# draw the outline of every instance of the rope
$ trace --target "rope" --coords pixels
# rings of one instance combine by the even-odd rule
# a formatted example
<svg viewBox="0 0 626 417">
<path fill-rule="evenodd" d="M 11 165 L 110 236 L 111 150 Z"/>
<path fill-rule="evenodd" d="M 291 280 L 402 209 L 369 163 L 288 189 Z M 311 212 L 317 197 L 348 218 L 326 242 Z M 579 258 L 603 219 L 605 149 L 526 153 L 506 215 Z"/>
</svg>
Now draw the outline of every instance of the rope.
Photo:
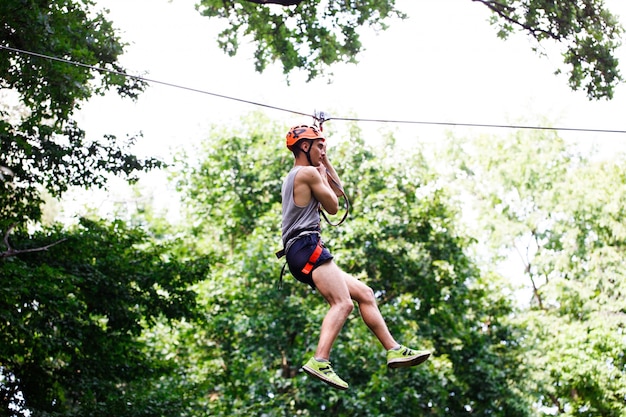
<svg viewBox="0 0 626 417">
<path fill-rule="evenodd" d="M 333 184 L 341 193 L 344 200 L 344 207 L 345 211 L 341 219 L 336 223 L 332 223 L 328 218 L 324 210 L 320 206 L 320 212 L 327 223 L 331 226 L 338 226 L 342 224 L 346 219 L 349 213 L 350 207 L 349 200 L 342 186 L 327 172 L 327 177 Z"/>
</svg>

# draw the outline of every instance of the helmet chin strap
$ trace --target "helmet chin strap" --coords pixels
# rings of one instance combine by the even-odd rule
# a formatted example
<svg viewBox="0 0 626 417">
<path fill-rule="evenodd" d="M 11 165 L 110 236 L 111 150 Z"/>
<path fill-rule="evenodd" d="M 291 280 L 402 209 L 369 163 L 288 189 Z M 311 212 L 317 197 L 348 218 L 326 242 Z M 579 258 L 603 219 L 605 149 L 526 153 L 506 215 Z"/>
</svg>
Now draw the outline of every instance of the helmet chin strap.
<svg viewBox="0 0 626 417">
<path fill-rule="evenodd" d="M 306 151 L 305 154 L 310 165 L 310 166 L 314 166 L 311 159 L 310 154 L 310 150 L 308 151 Z"/>
<path fill-rule="evenodd" d="M 314 166 L 314 164 L 313 164 L 310 156 L 310 152 L 312 145 L 312 141 L 309 142 L 309 147 L 307 151 L 302 150 L 305 154 L 310 165 L 310 166 Z"/>
</svg>

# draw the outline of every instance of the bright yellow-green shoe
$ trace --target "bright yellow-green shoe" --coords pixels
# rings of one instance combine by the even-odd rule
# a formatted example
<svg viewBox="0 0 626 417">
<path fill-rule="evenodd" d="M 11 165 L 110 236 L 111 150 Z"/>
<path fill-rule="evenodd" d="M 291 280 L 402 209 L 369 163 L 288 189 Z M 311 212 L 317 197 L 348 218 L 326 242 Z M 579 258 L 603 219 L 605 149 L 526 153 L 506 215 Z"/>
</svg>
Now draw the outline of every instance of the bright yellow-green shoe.
<svg viewBox="0 0 626 417">
<path fill-rule="evenodd" d="M 348 384 L 339 377 L 334 371 L 330 362 L 321 362 L 312 357 L 308 361 L 302 368 L 306 373 L 328 384 L 335 388 L 342 390 L 348 389 Z"/>
<path fill-rule="evenodd" d="M 430 355 L 430 351 L 418 350 L 414 350 L 401 345 L 399 349 L 391 349 L 387 351 L 387 366 L 390 368 L 408 367 L 418 365 L 422 363 L 428 359 Z"/>
</svg>

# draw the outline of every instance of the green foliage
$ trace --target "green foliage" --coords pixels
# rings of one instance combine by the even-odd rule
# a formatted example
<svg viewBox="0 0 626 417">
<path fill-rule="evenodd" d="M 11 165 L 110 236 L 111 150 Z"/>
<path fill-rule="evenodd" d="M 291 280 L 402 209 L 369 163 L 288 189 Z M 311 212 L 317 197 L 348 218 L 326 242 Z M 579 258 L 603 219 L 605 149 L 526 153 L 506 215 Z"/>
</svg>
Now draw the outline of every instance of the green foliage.
<svg viewBox="0 0 626 417">
<path fill-rule="evenodd" d="M 432 174 L 419 153 L 396 158 L 380 158 L 375 155 L 394 155 L 393 144 L 375 154 L 359 137 L 358 130 L 345 140 L 329 139 L 331 158 L 339 171 L 354 205 L 348 222 L 338 228 L 324 230 L 325 241 L 342 267 L 376 288 L 381 307 L 392 331 L 404 343 L 433 349 L 436 355 L 422 368 L 392 373 L 385 366 L 383 351 L 356 313 L 349 319 L 331 355 L 337 371 L 351 384 L 351 395 L 341 395 L 298 371 L 300 366 L 315 347 L 321 322 L 327 308 L 319 295 L 287 274 L 283 290 L 276 288 L 281 265 L 272 254 L 280 247 L 280 183 L 292 165 L 292 156 L 284 146 L 285 127 L 278 129 L 255 116 L 236 131 L 216 133 L 199 155 L 199 165 L 185 158 L 179 183 L 193 208 L 194 239 L 197 245 L 222 255 L 210 278 L 197 289 L 207 315 L 199 329 L 191 327 L 179 336 L 183 342 L 172 351 L 187 373 L 197 366 L 197 379 L 204 381 L 206 394 L 202 400 L 210 415 L 238 416 L 257 415 L 324 415 L 349 416 L 412 415 L 465 415 L 471 410 L 478 415 L 526 416 L 528 407 L 512 383 L 522 378 L 515 361 L 517 332 L 506 320 L 512 306 L 502 297 L 504 284 L 492 276 L 482 277 L 463 251 L 471 241 L 455 233 L 455 212 L 449 207 L 444 191 L 426 191 Z"/>
<path fill-rule="evenodd" d="M 12 116 L 6 111 L 0 111 L 0 169 L 12 172 L 0 179 L 0 230 L 7 230 L 9 225 L 40 218 L 41 186 L 57 198 L 71 186 L 103 186 L 107 174 L 120 175 L 133 179 L 136 172 L 156 167 L 161 164 L 153 159 L 142 160 L 129 153 L 127 149 L 134 139 L 121 144 L 115 137 L 107 136 L 100 141 L 88 140 L 84 132 L 72 119 L 73 112 L 92 95 L 101 95 L 114 88 L 120 95 L 134 98 L 144 89 L 144 83 L 81 66 L 75 66 L 37 56 L 0 49 L 0 87 L 14 92 L 18 95 L 17 116 Z M 117 62 L 125 47 L 103 12 L 95 12 L 95 3 L 89 0 L 38 1 L 7 0 L 0 2 L 0 45 L 79 62 L 83 64 L 121 72 L 125 71 Z"/>
<path fill-rule="evenodd" d="M 0 261 L 0 408 L 4 416 L 69 416 L 180 416 L 186 405 L 184 400 L 188 387 L 179 380 L 164 378 L 173 373 L 171 360 L 165 360 L 140 339 L 142 332 L 163 321 L 181 320 L 193 314 L 196 296 L 189 288 L 190 284 L 204 277 L 207 267 L 205 260 L 184 262 L 171 253 L 172 247 L 154 245 L 145 233 L 117 222 L 111 225 L 86 221 L 72 231 L 46 230 L 31 235 L 24 232 L 28 221 L 37 222 L 41 216 L 42 191 L 58 199 L 70 187 L 102 187 L 110 174 L 133 180 L 138 172 L 161 166 L 160 162 L 151 158 L 141 160 L 127 150 L 134 140 L 118 141 L 114 136 L 106 136 L 99 141 L 90 139 L 73 119 L 73 114 L 85 100 L 113 89 L 120 95 L 136 98 L 146 85 L 142 82 L 86 67 L 98 67 L 117 72 L 125 72 L 117 62 L 125 46 L 103 12 L 95 11 L 95 3 L 89 0 L 37 1 L 7 0 L 0 2 L 0 46 L 35 53 L 31 54 L 0 49 L 0 87 L 16 97 L 15 103 L 8 101 L 0 112 L 0 229 L 9 246 Z M 46 55 L 79 62 L 87 66 L 74 66 L 37 55 Z M 39 250 L 62 237 L 68 239 L 44 252 Z"/>
<path fill-rule="evenodd" d="M 142 160 L 126 152 L 135 139 L 121 145 L 114 136 L 107 136 L 103 143 L 88 141 L 84 131 L 71 122 L 61 129 L 42 128 L 40 132 L 32 136 L 22 133 L 20 129 L 0 121 L 0 166 L 9 167 L 13 174 L 0 181 L 0 197 L 3 203 L 0 207 L 0 230 L 6 230 L 12 224 L 22 224 L 29 220 L 37 220 L 41 217 L 42 187 L 52 196 L 59 197 L 72 186 L 85 187 L 103 187 L 106 183 L 108 175 L 121 175 L 133 181 L 136 177 L 136 172 L 147 170 L 161 166 L 160 162 L 152 158 Z"/>
<path fill-rule="evenodd" d="M 220 33 L 217 44 L 231 56 L 236 54 L 242 41 L 249 38 L 254 46 L 255 69 L 260 73 L 271 63 L 280 60 L 285 75 L 298 68 L 307 72 L 309 80 L 323 75 L 328 67 L 337 62 L 355 63 L 362 48 L 358 31 L 362 26 L 370 26 L 377 30 L 386 29 L 390 19 L 407 17 L 404 13 L 397 9 L 395 0 L 377 0 L 350 2 L 339 0 L 323 1 L 243 0 L 200 0 L 199 10 L 205 16 L 227 20 L 229 26 Z M 569 85 L 574 90 L 585 89 L 589 99 L 612 98 L 615 86 L 622 80 L 615 52 L 620 45 L 623 29 L 616 17 L 605 8 L 602 0 L 559 1 L 545 0 L 507 0 L 503 1 L 477 0 L 493 12 L 491 23 L 499 27 L 498 36 L 505 38 L 519 28 L 538 42 L 554 41 L 563 47 L 563 61 L 569 68 Z"/>
<path fill-rule="evenodd" d="M 16 256 L 0 260 L 2 283 L 0 300 L 0 405 L 3 415 L 12 416 L 32 415 L 43 416 L 151 416 L 178 415 L 183 405 L 168 391 L 177 392 L 182 388 L 160 382 L 163 377 L 173 372 L 172 364 L 162 356 L 151 358 L 139 336 L 157 322 L 174 322 L 195 316 L 195 293 L 190 290 L 190 285 L 204 278 L 207 272 L 206 260 L 183 261 L 169 256 L 171 244 L 155 245 L 144 231 L 127 228 L 122 222 L 106 223 L 84 220 L 72 231 L 53 230 L 43 231 L 32 236 L 17 234 L 12 237 L 14 246 L 23 249 L 39 247 L 62 236 L 68 239 L 50 250 Z"/>
<path fill-rule="evenodd" d="M 271 63 L 280 59 L 285 75 L 296 69 L 303 69 L 308 75 L 309 80 L 324 74 L 326 68 L 335 63 L 343 62 L 356 63 L 356 56 L 362 49 L 358 29 L 362 26 L 369 26 L 377 30 L 384 30 L 387 26 L 387 21 L 395 17 L 404 18 L 404 14 L 395 8 L 395 0 L 374 0 L 355 2 L 335 0 L 324 2 L 319 0 L 290 2 L 298 5 L 294 7 L 282 7 L 275 5 L 259 4 L 272 2 L 201 0 L 198 7 L 202 14 L 209 17 L 216 17 L 228 20 L 228 27 L 221 32 L 218 41 L 219 46 L 231 56 L 235 55 L 243 38 L 250 37 L 255 47 L 255 69 L 260 73 Z"/>
<path fill-rule="evenodd" d="M 236 249 L 236 241 L 244 238 L 256 228 L 260 217 L 265 213 L 275 213 L 276 205 L 280 203 L 280 193 L 282 181 L 279 173 L 292 163 L 289 155 L 279 146 L 284 143 L 283 135 L 276 135 L 275 131 L 281 128 L 260 129 L 259 126 L 271 125 L 268 119 L 257 113 L 247 124 L 236 131 L 220 131 L 215 134 L 216 140 L 206 142 L 203 148 L 195 152 L 205 156 L 196 166 L 192 165 L 195 161 L 189 154 L 178 158 L 182 165 L 182 173 L 178 178 L 178 189 L 183 192 L 191 209 L 192 223 L 196 225 L 195 234 L 203 235 L 208 233 L 216 239 L 228 243 L 226 247 L 231 252 Z M 185 161 L 192 161 L 191 165 Z"/>
<path fill-rule="evenodd" d="M 617 17 L 606 10 L 602 0 L 557 1 L 549 0 L 509 0 L 496 2 L 484 0 L 479 0 L 494 12 L 492 23 L 500 27 L 499 36 L 505 38 L 516 29 L 523 30 L 540 43 L 548 40 L 558 42 L 563 48 L 563 61 L 569 68 L 569 85 L 574 90 L 584 89 L 589 99 L 612 98 L 614 88 L 622 79 L 618 69 L 618 60 L 615 56 L 615 51 L 621 44 L 623 28 L 619 23 Z"/>
<path fill-rule="evenodd" d="M 622 416 L 626 409 L 623 395 L 626 390 L 624 329 L 626 325 L 624 296 L 626 281 L 622 266 L 625 253 L 626 235 L 623 222 L 626 199 L 626 181 L 623 155 L 608 160 L 592 155 L 584 157 L 573 151 L 556 134 L 538 133 L 520 133 L 506 138 L 485 137 L 461 145 L 464 164 L 458 172 L 460 178 L 469 180 L 471 195 L 476 197 L 481 218 L 478 227 L 487 232 L 481 239 L 492 242 L 497 249 L 514 250 L 523 257 L 524 271 L 532 297 L 530 308 L 517 316 L 516 321 L 526 329 L 524 336 L 518 340 L 525 352 L 525 362 L 533 376 L 527 386 L 531 402 L 538 405 L 538 412 L 572 416 Z"/>
<path fill-rule="evenodd" d="M 90 0 L 33 1 L 7 0 L 0 5 L 0 14 L 3 23 L 0 33 L 0 39 L 5 46 L 70 60 L 119 72 L 125 71 L 116 61 L 123 52 L 124 45 L 103 12 L 96 11 L 94 2 Z M 31 128 L 43 121 L 64 121 L 68 119 L 77 105 L 95 94 L 102 94 L 112 87 L 122 96 L 136 97 L 145 84 L 135 79 L 121 78 L 109 72 L 97 72 L 89 68 L 69 65 L 44 58 L 1 50 L 6 59 L 0 60 L 0 71 L 3 87 L 16 89 L 20 94 L 24 105 L 30 113 L 27 119 Z"/>
</svg>

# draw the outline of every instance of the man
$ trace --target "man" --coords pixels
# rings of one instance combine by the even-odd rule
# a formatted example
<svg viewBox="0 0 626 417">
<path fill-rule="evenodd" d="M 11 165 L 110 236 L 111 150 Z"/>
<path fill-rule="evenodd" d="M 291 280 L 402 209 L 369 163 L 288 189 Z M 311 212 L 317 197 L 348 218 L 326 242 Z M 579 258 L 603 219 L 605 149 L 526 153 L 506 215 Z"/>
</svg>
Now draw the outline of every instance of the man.
<svg viewBox="0 0 626 417">
<path fill-rule="evenodd" d="M 285 179 L 282 189 L 282 238 L 288 266 L 295 278 L 315 288 L 329 303 L 330 307 L 322 323 L 318 344 L 314 356 L 302 367 L 305 372 L 336 388 L 344 390 L 349 386 L 334 371 L 329 360 L 332 345 L 354 307 L 353 301 L 357 302 L 361 317 L 387 351 L 387 365 L 392 368 L 413 366 L 422 363 L 430 356 L 430 352 L 413 350 L 398 344 L 392 336 L 380 312 L 372 289 L 360 281 L 343 271 L 334 263 L 332 254 L 322 245 L 320 234 L 320 208 L 331 214 L 338 213 L 338 197 L 343 195 L 341 182 L 327 155 L 325 139 L 321 131 L 315 126 L 302 125 L 291 128 L 286 137 L 286 145 L 293 153 L 295 161 L 294 166 Z"/>
</svg>

